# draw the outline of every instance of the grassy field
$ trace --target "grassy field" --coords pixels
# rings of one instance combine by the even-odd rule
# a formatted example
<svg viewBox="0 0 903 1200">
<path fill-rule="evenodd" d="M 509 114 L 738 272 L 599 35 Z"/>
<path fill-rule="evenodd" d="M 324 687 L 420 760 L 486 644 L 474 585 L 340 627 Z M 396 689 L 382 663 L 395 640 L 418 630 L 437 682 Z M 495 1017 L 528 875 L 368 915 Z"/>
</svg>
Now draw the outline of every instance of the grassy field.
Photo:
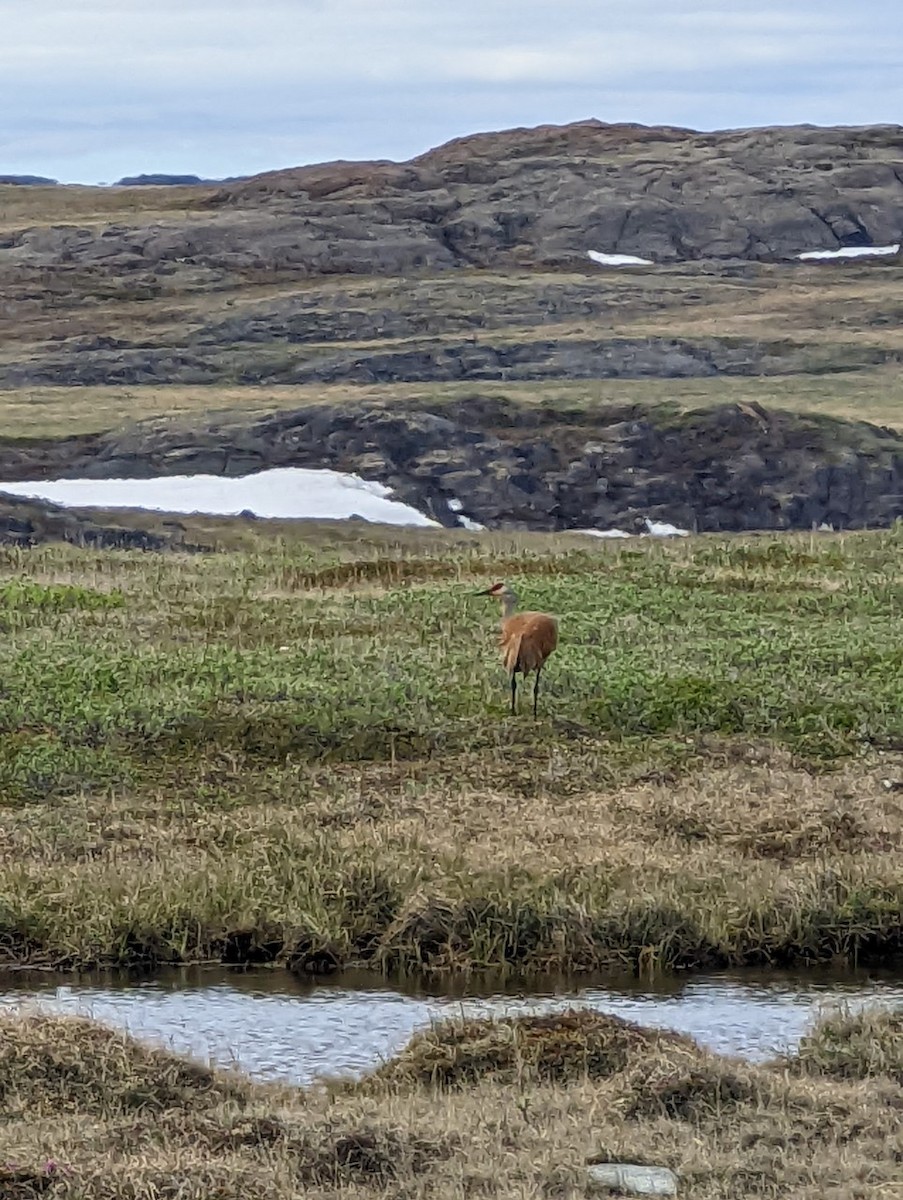
<svg viewBox="0 0 903 1200">
<path fill-rule="evenodd" d="M 317 403 L 340 403 L 344 401 L 374 401 L 441 408 L 473 394 L 504 397 L 523 403 L 578 406 L 591 413 L 594 407 L 621 404 L 655 405 L 667 401 L 687 410 L 722 403 L 759 403 L 767 406 L 903 428 L 903 375 L 895 368 L 841 374 L 779 377 L 552 381 L 354 385 L 217 386 L 65 387 L 26 388 L 0 392 L 0 424 L 6 438 L 53 438 L 103 432 L 142 419 L 201 419 L 210 413 L 259 414 Z"/>
<path fill-rule="evenodd" d="M 55 546 L 0 556 L 0 959 L 67 966 L 217 959 L 290 961 L 300 968 L 360 962 L 385 971 L 663 969 L 854 959 L 885 960 L 903 947 L 903 649 L 900 642 L 902 532 L 616 544 L 587 539 L 233 523 L 212 519 L 193 525 L 193 539 L 225 547 L 217 554 L 96 553 Z M 507 716 L 505 683 L 497 658 L 495 605 L 473 593 L 498 577 L 513 583 L 526 605 L 558 613 L 562 642 L 546 673 L 539 720 Z"/>
<path fill-rule="evenodd" d="M 678 1173 L 680 1195 L 709 1200 L 782 1196 L 810 1200 L 868 1200 L 901 1196 L 903 1033 L 899 1014 L 830 1018 L 818 1026 L 793 1058 L 757 1067 L 709 1055 L 679 1035 L 649 1032 L 611 1017 L 583 1013 L 493 1023 L 478 1021 L 442 1026 L 417 1036 L 399 1057 L 365 1082 L 302 1091 L 262 1086 L 152 1050 L 90 1023 L 32 1016 L 0 1016 L 0 1195 L 26 1198 L 44 1191 L 76 1200 L 187 1200 L 394 1195 L 412 1198 L 576 1196 L 586 1195 L 587 1162 L 611 1160 L 666 1166 Z"/>
<path fill-rule="evenodd" d="M 212 193 L 214 189 L 202 186 L 187 188 L 148 187 L 144 186 L 117 188 L 72 185 L 64 187 L 54 186 L 20 186 L 0 183 L 0 230 L 5 231 L 26 227 L 64 225 L 77 221 L 83 225 L 105 225 L 111 222 L 139 218 L 148 222 L 174 214 L 183 219 L 189 217 L 194 202 Z"/>
</svg>

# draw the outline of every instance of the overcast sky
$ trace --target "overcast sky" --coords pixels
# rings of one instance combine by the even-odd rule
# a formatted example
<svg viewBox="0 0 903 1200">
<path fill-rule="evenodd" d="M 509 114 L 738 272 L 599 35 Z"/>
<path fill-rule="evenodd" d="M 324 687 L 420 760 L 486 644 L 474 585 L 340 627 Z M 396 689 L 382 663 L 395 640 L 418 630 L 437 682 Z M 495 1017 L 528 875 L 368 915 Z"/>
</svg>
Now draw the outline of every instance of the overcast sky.
<svg viewBox="0 0 903 1200">
<path fill-rule="evenodd" d="M 903 123 L 903 3 L 899 0 L 713 0 L 707 5 L 686 0 L 291 0 L 0 0 L 0 173 L 34 173 L 72 182 L 112 181 L 126 174 L 160 171 L 219 177 L 339 158 L 408 158 L 450 138 L 482 130 L 589 118 L 673 124 L 708 129 L 780 123 Z"/>
</svg>

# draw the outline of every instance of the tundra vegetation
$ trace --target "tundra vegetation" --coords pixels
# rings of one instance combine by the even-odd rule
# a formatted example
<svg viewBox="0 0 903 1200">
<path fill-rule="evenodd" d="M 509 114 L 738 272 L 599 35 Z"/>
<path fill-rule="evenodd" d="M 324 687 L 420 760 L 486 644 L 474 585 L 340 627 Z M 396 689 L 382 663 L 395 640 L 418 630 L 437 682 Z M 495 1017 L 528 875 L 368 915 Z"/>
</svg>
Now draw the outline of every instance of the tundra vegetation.
<svg viewBox="0 0 903 1200">
<path fill-rule="evenodd" d="M 101 514 L 103 531 L 151 528 L 165 554 L 45 545 L 0 548 L 0 965 L 73 968 L 219 960 L 325 970 L 351 962 L 408 973 L 575 971 L 888 961 L 902 949 L 903 717 L 901 531 L 599 543 L 580 537 L 456 533 Z M 766 259 L 825 244 L 839 186 L 874 241 L 897 237 L 893 130 L 812 134 L 728 135 L 728 156 L 710 138 L 579 126 L 456 142 L 413 169 L 314 168 L 224 188 L 0 188 L 2 477 L 56 474 L 125 423 L 149 417 L 151 430 L 241 420 L 322 401 L 374 400 L 439 413 L 474 393 L 542 409 L 550 429 L 614 405 L 700 409 L 731 401 L 901 428 L 899 263 L 673 262 L 629 272 L 600 271 L 573 238 L 601 193 L 625 237 L 647 228 L 656 172 L 712 200 L 701 242 L 697 210 L 688 206 L 692 255 L 747 253 L 747 213 L 767 217 Z M 682 1038 L 587 1014 L 431 1029 L 369 1080 L 301 1092 L 265 1087 L 142 1047 L 97 1025 L 20 1013 L 0 1016 L 0 1197 L 126 1198 L 576 1196 L 584 1191 L 586 1158 L 648 1161 L 678 1170 L 683 1195 L 851 1200 L 900 1195 L 903 1038 L 898 1014 L 837 1015 L 821 1022 L 792 1057 L 759 1067 L 714 1057 Z M 561 642 L 544 676 L 541 718 L 509 717 L 494 616 L 472 593 L 500 578 L 561 622 Z M 760 190 L 775 169 L 800 197 L 798 213 Z M 66 535 L 68 525 L 27 512 L 38 541 Z M 446 191 L 424 202 L 417 171 L 432 163 Z M 663 246 L 609 245 L 661 257 Z M 563 170 L 577 189 L 564 204 Z"/>
<path fill-rule="evenodd" d="M 704 1200 L 786 1196 L 809 1200 L 863 1200 L 899 1194 L 902 1129 L 903 1034 L 898 1013 L 829 1016 L 813 1029 L 797 1056 L 757 1066 L 708 1054 L 680 1035 L 647 1031 L 613 1017 L 575 1011 L 551 1017 L 451 1023 L 418 1034 L 400 1055 L 366 1080 L 301 1090 L 259 1085 L 143 1046 L 90 1022 L 25 1014 L 0 1016 L 0 1195 L 26 1198 L 42 1193 L 80 1200 L 209 1199 L 406 1196 L 411 1198 L 585 1196 L 588 1161 L 611 1160 L 666 1165 L 679 1174 L 680 1194 Z"/>
<path fill-rule="evenodd" d="M 840 961 L 887 962 L 901 949 L 903 786 L 903 652 L 899 639 L 903 531 L 600 542 L 587 537 L 453 532 L 185 518 L 185 538 L 219 553 L 101 551 L 54 545 L 0 550 L 0 788 L 4 837 L 0 846 L 0 954 L 7 963 L 78 967 L 214 960 L 287 963 L 300 970 L 360 963 L 385 972 L 655 970 Z M 495 614 L 474 590 L 507 579 L 529 606 L 558 615 L 562 637 L 544 678 L 541 718 L 510 717 Z"/>
</svg>

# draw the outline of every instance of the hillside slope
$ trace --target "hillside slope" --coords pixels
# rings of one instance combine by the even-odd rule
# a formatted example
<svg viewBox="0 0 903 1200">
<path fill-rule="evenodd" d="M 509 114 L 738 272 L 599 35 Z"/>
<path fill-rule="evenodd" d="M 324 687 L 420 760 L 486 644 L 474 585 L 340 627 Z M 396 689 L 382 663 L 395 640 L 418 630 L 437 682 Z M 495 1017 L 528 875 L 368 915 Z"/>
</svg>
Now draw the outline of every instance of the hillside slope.
<svg viewBox="0 0 903 1200">
<path fill-rule="evenodd" d="M 328 163 L 210 185 L 113 188 L 0 187 L 0 411 L 4 434 L 0 479 L 85 471 L 134 474 L 192 468 L 233 472 L 269 465 L 330 465 L 378 478 L 445 522 L 449 496 L 484 524 L 553 529 L 633 520 L 641 513 L 704 529 L 884 525 L 902 512 L 899 439 L 878 427 L 903 425 L 901 257 L 798 262 L 801 251 L 896 242 L 903 227 L 903 127 L 781 128 L 712 133 L 587 122 L 464 137 L 404 163 Z M 589 250 L 645 256 L 651 265 L 619 270 L 589 260 Z M 871 420 L 875 428 L 815 421 L 827 415 Z M 375 442 L 351 434 L 356 427 L 380 429 Z"/>
<path fill-rule="evenodd" d="M 903 223 L 903 128 L 781 128 L 713 134 L 588 122 L 465 137 L 405 163 L 333 163 L 274 172 L 215 186 L 101 188 L 0 187 L 0 388 L 68 385 L 372 383 L 474 379 L 684 378 L 869 369 L 898 359 L 899 264 L 888 258 L 827 264 L 795 261 L 804 250 L 897 242 Z M 654 264 L 631 271 L 606 269 L 587 258 L 590 251 L 639 255 Z"/>
</svg>

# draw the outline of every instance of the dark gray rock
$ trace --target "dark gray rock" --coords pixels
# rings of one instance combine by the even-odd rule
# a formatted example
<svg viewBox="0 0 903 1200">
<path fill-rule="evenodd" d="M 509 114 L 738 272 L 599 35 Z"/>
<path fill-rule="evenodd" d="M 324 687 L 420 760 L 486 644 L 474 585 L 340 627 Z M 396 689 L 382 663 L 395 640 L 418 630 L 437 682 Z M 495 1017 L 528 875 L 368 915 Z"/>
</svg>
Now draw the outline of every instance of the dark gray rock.
<svg viewBox="0 0 903 1200">
<path fill-rule="evenodd" d="M 47 542 L 65 542 L 76 545 L 107 549 L 163 550 L 173 546 L 173 539 L 138 529 L 103 525 L 86 514 L 72 511 L 47 502 L 8 495 L 0 490 L 0 544 L 14 545 L 25 548 Z"/>
<path fill-rule="evenodd" d="M 160 227 L 63 229 L 49 240 L 45 231 L 23 231 L 20 243 L 0 252 L 37 267 L 52 266 L 64 251 L 71 264 L 96 261 L 100 253 L 123 269 L 188 262 L 211 269 L 295 272 L 299 277 L 342 273 L 395 275 L 476 266 L 499 268 L 585 264 L 587 250 L 635 254 L 662 264 L 682 260 L 791 259 L 802 251 L 897 242 L 903 223 L 903 130 L 898 126 L 822 128 L 803 126 L 703 133 L 682 129 L 607 124 L 592 120 L 564 126 L 542 126 L 458 139 L 406 163 L 331 163 L 265 174 L 229 183 L 191 201 L 209 214 Z M 191 177 L 138 176 L 131 183 Z"/>
<path fill-rule="evenodd" d="M 726 405 L 684 413 L 667 406 L 584 409 L 520 405 L 476 393 L 447 410 L 399 409 L 387 404 L 322 404 L 248 420 L 223 421 L 204 427 L 153 422 L 95 438 L 88 446 L 73 440 L 68 461 L 35 443 L 30 460 L 21 447 L 0 446 L 0 478 L 68 476 L 147 478 L 154 475 L 208 473 L 236 476 L 273 466 L 326 467 L 359 474 L 391 486 L 398 498 L 450 527 L 459 524 L 459 512 L 489 528 L 556 530 L 584 528 L 642 528 L 645 517 L 698 531 L 805 530 L 825 524 L 841 529 L 888 526 L 903 516 L 903 438 L 893 431 L 868 424 L 768 410 L 754 404 Z"/>
<path fill-rule="evenodd" d="M 730 338 L 613 337 L 596 339 L 553 340 L 540 336 L 523 341 L 494 341 L 489 335 L 461 342 L 428 340 L 397 349 L 333 348 L 272 357 L 233 345 L 214 347 L 135 346 L 101 336 L 70 342 L 63 353 L 47 352 L 28 361 L 0 364 L 0 387 L 232 383 L 245 384 L 449 382 L 489 380 L 687 378 L 726 376 L 770 376 L 857 369 L 900 361 L 898 350 L 865 344 L 816 347 L 798 343 Z"/>
</svg>

